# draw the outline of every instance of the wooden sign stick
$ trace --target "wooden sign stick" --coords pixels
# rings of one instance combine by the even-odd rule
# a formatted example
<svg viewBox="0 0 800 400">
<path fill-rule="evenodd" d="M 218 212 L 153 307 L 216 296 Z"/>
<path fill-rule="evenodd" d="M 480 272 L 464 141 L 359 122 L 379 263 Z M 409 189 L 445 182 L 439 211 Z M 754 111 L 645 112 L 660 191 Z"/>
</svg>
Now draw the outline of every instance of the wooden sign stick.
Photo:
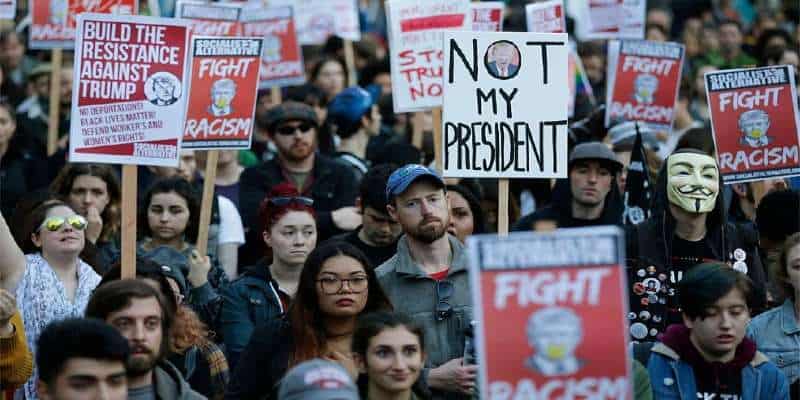
<svg viewBox="0 0 800 400">
<path fill-rule="evenodd" d="M 507 236 L 509 231 L 509 179 L 501 178 L 498 182 L 498 234 L 501 236 Z"/>
<path fill-rule="evenodd" d="M 50 83 L 49 113 L 48 120 L 48 129 L 47 152 L 48 156 L 53 155 L 57 150 L 61 92 L 61 72 L 63 60 L 63 51 L 59 48 L 55 48 L 52 52 Z"/>
<path fill-rule="evenodd" d="M 137 165 L 123 165 L 122 170 L 122 203 L 121 262 L 122 262 L 121 275 L 121 279 L 133 279 L 136 275 L 137 219 Z"/>
<path fill-rule="evenodd" d="M 434 145 L 435 167 L 438 173 L 442 174 L 443 170 L 442 157 L 442 107 L 436 107 L 432 109 L 433 117 L 433 139 Z"/>
<path fill-rule="evenodd" d="M 421 151 L 423 146 L 424 133 L 423 128 L 425 116 L 423 111 L 413 112 L 412 123 L 412 131 L 411 144 L 415 147 Z"/>
<path fill-rule="evenodd" d="M 274 86 L 272 87 L 271 88 L 271 98 L 272 106 L 279 105 L 282 101 L 282 96 L 281 92 L 280 87 Z"/>
<path fill-rule="evenodd" d="M 348 82 L 347 81 L 348 86 L 355 86 L 357 83 L 355 59 L 353 44 L 351 40 L 344 40 L 344 49 L 345 62 L 347 70 Z"/>
<path fill-rule="evenodd" d="M 209 227 L 211 220 L 211 216 L 214 192 L 217 169 L 218 158 L 219 154 L 217 149 L 208 151 L 206 163 L 201 207 L 199 225 L 199 230 L 197 240 L 196 247 L 201 255 L 207 255 L 208 241 Z"/>
</svg>

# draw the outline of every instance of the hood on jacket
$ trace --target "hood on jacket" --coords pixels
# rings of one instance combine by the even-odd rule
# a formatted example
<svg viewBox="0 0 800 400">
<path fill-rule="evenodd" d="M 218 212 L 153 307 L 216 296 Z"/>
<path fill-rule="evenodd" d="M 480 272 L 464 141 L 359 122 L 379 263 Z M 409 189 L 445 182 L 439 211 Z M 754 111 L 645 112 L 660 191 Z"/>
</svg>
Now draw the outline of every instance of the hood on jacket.
<svg viewBox="0 0 800 400">
<path fill-rule="evenodd" d="M 206 398 L 192 389 L 176 367 L 167 361 L 160 361 L 154 370 L 154 377 L 153 384 L 157 399 L 167 400 L 198 400 Z"/>
<path fill-rule="evenodd" d="M 622 216 L 624 209 L 624 204 L 616 180 L 616 175 L 611 179 L 611 186 L 609 191 L 605 198 L 604 207 L 600 219 L 604 224 L 615 225 L 622 225 Z M 571 190 L 570 180 L 568 179 L 558 179 L 553 189 L 551 203 L 551 207 L 558 212 L 559 216 L 572 216 L 572 204 L 573 196 Z"/>
</svg>

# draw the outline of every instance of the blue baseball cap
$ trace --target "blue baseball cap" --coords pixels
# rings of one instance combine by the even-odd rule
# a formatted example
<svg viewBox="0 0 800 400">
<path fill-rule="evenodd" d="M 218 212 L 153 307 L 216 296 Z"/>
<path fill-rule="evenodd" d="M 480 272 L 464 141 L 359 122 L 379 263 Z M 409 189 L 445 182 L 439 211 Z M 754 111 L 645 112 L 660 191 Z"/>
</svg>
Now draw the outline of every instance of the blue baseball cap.
<svg viewBox="0 0 800 400">
<path fill-rule="evenodd" d="M 411 184 L 418 179 L 424 177 L 430 177 L 439 187 L 444 188 L 445 184 L 443 180 L 434 170 L 419 164 L 408 164 L 394 171 L 390 176 L 387 182 L 386 189 L 386 193 L 387 201 L 391 202 L 394 197 L 401 194 L 406 191 Z"/>
<path fill-rule="evenodd" d="M 350 126 L 359 123 L 362 117 L 368 114 L 376 100 L 370 92 L 358 86 L 354 86 L 345 89 L 335 96 L 328 105 L 328 112 L 327 116 L 332 123 L 341 126 Z"/>
</svg>

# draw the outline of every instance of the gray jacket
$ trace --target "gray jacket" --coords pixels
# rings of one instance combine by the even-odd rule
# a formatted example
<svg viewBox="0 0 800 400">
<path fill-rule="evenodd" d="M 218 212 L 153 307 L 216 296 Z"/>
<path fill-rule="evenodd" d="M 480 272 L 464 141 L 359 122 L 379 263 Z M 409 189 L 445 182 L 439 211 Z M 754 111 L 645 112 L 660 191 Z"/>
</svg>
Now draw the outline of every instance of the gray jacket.
<svg viewBox="0 0 800 400">
<path fill-rule="evenodd" d="M 170 363 L 166 361 L 162 361 L 155 367 L 154 374 L 154 385 L 157 399 L 162 400 L 206 400 L 206 397 L 193 390 L 177 369 Z"/>
<path fill-rule="evenodd" d="M 426 335 L 427 366 L 435 368 L 452 359 L 462 357 L 464 348 L 465 330 L 469 327 L 473 316 L 467 266 L 467 256 L 464 246 L 454 237 L 448 234 L 452 255 L 452 262 L 446 279 L 454 284 L 453 296 L 448 301 L 453 309 L 452 315 L 443 321 L 437 321 L 435 313 L 436 305 L 436 282 L 421 269 L 410 254 L 407 239 L 404 235 L 399 241 L 396 254 L 376 269 L 377 278 L 396 310 L 407 314 L 424 328 Z"/>
</svg>

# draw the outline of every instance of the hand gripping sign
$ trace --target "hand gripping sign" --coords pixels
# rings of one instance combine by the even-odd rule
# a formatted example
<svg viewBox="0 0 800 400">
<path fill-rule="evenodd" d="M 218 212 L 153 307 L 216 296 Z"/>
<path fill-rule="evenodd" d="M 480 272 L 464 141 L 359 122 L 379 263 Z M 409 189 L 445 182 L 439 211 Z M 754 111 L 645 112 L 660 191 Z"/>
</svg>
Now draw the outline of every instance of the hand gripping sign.
<svg viewBox="0 0 800 400">
<path fill-rule="evenodd" d="M 623 256 L 622 231 L 614 227 L 563 229 L 548 233 L 513 233 L 506 237 L 494 235 L 479 235 L 468 238 L 471 284 L 477 319 L 476 337 L 481 395 L 484 399 L 553 399 L 568 398 L 617 399 L 630 398 L 629 362 L 627 356 L 627 302 Z"/>
<path fill-rule="evenodd" d="M 31 0 L 32 16 L 30 42 L 30 47 L 35 49 L 72 48 L 75 43 L 76 15 L 83 13 L 100 13 L 105 14 L 128 15 L 136 14 L 138 10 L 138 0 Z"/>
<path fill-rule="evenodd" d="M 792 66 L 773 66 L 761 68 L 727 70 L 711 72 L 705 75 L 707 97 L 720 170 L 725 183 L 743 182 L 800 175 L 799 132 L 797 99 L 794 70 Z"/>
<path fill-rule="evenodd" d="M 170 166 L 177 167 L 181 135 L 184 126 L 189 79 L 186 69 L 186 51 L 189 35 L 188 25 L 180 20 L 132 16 L 115 16 L 103 14 L 80 14 L 78 20 L 70 132 L 70 162 L 86 162 Z"/>
<path fill-rule="evenodd" d="M 254 126 L 254 116 L 258 85 L 261 54 L 263 40 L 259 38 L 196 37 L 192 39 L 191 56 L 192 82 L 182 148 L 205 149 L 205 150 L 222 148 L 235 149 L 249 149 Z"/>
<path fill-rule="evenodd" d="M 511 33 L 447 31 L 445 35 L 443 130 L 443 174 L 447 177 L 499 178 L 566 177 L 568 89 L 567 76 L 567 35 L 563 33 Z"/>
<path fill-rule="evenodd" d="M 609 61 L 608 65 L 609 87 L 607 94 L 606 126 L 625 121 L 638 121 L 646 123 L 654 130 L 666 132 L 670 132 L 674 117 L 674 108 L 678 93 L 684 50 L 683 45 L 668 42 L 664 43 L 636 40 L 631 41 L 613 41 L 609 43 Z"/>
</svg>

